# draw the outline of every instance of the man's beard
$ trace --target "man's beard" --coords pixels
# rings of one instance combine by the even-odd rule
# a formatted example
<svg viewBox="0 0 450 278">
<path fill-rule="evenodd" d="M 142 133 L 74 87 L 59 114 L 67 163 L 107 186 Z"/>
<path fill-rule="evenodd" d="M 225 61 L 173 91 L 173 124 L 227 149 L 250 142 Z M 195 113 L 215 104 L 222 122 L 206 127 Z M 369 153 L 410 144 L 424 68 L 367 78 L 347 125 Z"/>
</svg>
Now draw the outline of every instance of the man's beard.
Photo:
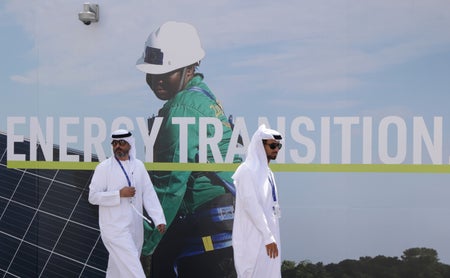
<svg viewBox="0 0 450 278">
<path fill-rule="evenodd" d="M 128 152 L 123 151 L 123 150 L 119 148 L 115 150 L 114 153 L 117 158 L 122 158 L 127 156 L 128 154 Z"/>
<path fill-rule="evenodd" d="M 277 156 L 277 154 L 273 154 L 275 155 L 267 155 L 268 160 L 276 160 Z"/>
</svg>

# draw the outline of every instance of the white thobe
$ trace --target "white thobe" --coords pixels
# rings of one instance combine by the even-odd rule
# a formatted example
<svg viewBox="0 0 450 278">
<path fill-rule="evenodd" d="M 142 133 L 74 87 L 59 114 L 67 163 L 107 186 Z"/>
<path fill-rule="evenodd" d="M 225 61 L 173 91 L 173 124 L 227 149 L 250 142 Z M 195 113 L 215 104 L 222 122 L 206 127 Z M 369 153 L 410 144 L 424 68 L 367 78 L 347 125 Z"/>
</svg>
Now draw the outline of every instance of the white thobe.
<svg viewBox="0 0 450 278">
<path fill-rule="evenodd" d="M 276 191 L 276 185 L 273 179 L 273 184 L 275 188 L 275 198 L 273 197 L 271 184 L 268 178 L 261 184 L 256 184 L 249 170 L 245 165 L 241 165 L 239 178 L 234 181 L 236 188 L 236 204 L 233 228 L 233 246 L 236 270 L 239 278 L 256 277 L 254 278 L 267 277 L 274 278 L 281 277 L 281 254 L 279 226 L 279 215 L 274 211 L 274 207 L 278 207 L 278 195 Z M 267 254 L 265 245 L 273 242 L 277 243 L 279 254 L 277 258 L 270 258 Z M 273 176 L 269 168 L 269 174 Z"/>
<path fill-rule="evenodd" d="M 109 253 L 109 257 L 106 277 L 145 277 L 140 258 L 144 237 L 143 219 L 135 210 L 132 205 L 142 214 L 143 206 L 156 225 L 166 224 L 164 214 L 148 174 L 143 163 L 139 160 L 133 159 L 124 162 L 121 161 L 124 168 L 129 178 L 131 185 L 135 187 L 136 191 L 135 196 L 131 198 L 120 197 L 119 191 L 124 187 L 129 185 L 126 176 L 115 157 L 112 157 L 99 164 L 96 168 L 89 187 L 89 202 L 95 205 L 99 205 L 99 224 L 102 240 Z"/>
</svg>

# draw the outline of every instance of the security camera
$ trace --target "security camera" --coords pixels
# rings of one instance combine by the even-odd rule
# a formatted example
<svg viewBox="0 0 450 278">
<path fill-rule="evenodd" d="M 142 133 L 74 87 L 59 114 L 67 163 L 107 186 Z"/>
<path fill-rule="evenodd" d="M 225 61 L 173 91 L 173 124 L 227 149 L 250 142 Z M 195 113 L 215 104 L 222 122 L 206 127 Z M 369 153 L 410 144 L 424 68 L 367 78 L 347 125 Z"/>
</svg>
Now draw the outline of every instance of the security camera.
<svg viewBox="0 0 450 278">
<path fill-rule="evenodd" d="M 83 22 L 86 25 L 90 25 L 92 21 L 93 22 L 98 22 L 99 18 L 99 8 L 98 4 L 94 4 L 86 3 L 84 4 L 83 5 L 83 11 L 78 13 L 79 20 Z"/>
</svg>

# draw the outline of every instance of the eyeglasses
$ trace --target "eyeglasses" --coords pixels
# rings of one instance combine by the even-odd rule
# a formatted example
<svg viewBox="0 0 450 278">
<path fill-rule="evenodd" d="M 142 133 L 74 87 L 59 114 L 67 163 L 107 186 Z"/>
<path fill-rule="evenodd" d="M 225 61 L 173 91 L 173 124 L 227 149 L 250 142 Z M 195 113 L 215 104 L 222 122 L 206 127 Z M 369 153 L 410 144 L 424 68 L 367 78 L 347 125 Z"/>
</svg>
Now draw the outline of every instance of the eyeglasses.
<svg viewBox="0 0 450 278">
<path fill-rule="evenodd" d="M 127 141 L 125 140 L 113 140 L 111 143 L 112 146 L 116 146 L 117 144 L 121 146 L 123 146 L 127 144 Z"/>
<path fill-rule="evenodd" d="M 273 150 L 278 147 L 278 149 L 281 149 L 282 148 L 282 144 L 280 143 L 273 143 L 269 144 L 265 144 L 267 145 Z"/>
</svg>

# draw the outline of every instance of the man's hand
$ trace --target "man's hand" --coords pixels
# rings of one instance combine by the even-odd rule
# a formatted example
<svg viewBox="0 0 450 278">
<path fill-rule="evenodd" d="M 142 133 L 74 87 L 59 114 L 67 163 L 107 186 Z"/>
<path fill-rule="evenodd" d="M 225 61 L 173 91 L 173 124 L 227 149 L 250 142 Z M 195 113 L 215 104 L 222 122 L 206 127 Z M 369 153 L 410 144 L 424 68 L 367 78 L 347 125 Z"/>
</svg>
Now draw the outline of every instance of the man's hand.
<svg viewBox="0 0 450 278">
<path fill-rule="evenodd" d="M 160 234 L 163 234 L 164 233 L 166 229 L 166 225 L 164 224 L 160 224 L 157 226 L 157 230 L 158 230 Z"/>
<path fill-rule="evenodd" d="M 270 258 L 274 258 L 278 257 L 278 248 L 276 243 L 274 242 L 271 243 L 266 245 L 266 250 L 267 254 Z"/>
<path fill-rule="evenodd" d="M 135 187 L 127 186 L 125 187 L 123 187 L 120 191 L 120 197 L 134 197 L 136 192 L 136 191 Z"/>
</svg>

